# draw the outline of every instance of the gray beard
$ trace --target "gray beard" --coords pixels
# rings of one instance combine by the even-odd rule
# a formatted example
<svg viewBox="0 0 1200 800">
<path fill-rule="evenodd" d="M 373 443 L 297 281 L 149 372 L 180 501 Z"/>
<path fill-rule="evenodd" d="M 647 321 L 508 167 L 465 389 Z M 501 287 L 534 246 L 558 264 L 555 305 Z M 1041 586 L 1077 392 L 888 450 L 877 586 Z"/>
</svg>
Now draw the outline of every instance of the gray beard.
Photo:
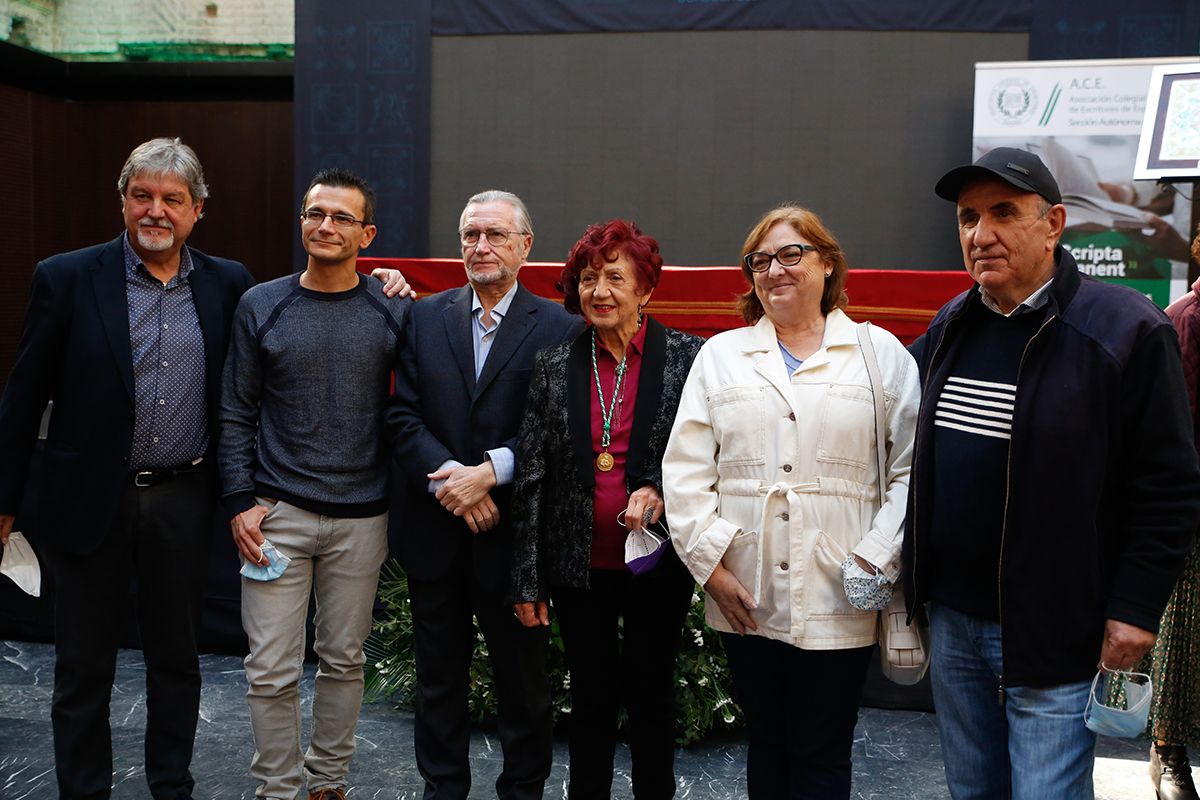
<svg viewBox="0 0 1200 800">
<path fill-rule="evenodd" d="M 174 239 L 173 230 L 170 234 L 169 238 L 164 239 L 145 235 L 143 231 L 139 229 L 137 235 L 137 239 L 140 246 L 145 249 L 150 251 L 159 252 L 169 250 L 174 244 Z"/>
<path fill-rule="evenodd" d="M 467 276 L 471 282 L 481 285 L 489 285 L 507 282 L 515 277 L 517 271 L 502 267 L 497 273 L 480 274 L 476 273 L 471 267 L 466 267 Z"/>
</svg>

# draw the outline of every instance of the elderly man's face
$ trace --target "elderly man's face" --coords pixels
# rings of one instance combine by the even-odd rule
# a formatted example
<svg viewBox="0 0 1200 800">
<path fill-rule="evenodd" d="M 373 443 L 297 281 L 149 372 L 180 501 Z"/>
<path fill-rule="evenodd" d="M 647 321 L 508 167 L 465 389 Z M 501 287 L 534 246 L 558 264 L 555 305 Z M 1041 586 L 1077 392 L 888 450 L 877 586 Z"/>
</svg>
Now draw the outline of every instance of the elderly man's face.
<svg viewBox="0 0 1200 800">
<path fill-rule="evenodd" d="M 1054 267 L 1053 251 L 1065 225 L 1065 208 L 1060 205 L 1051 206 L 1037 194 L 1023 191 L 998 178 L 983 177 L 969 183 L 960 190 L 957 204 L 960 242 L 967 271 L 978 284 L 991 295 L 1005 312 L 1010 312 L 1052 276 Z"/>
<path fill-rule="evenodd" d="M 506 290 L 516 278 L 519 269 L 527 257 L 533 241 L 532 235 L 522 232 L 518 222 L 515 208 L 508 203 L 500 201 L 469 205 L 464 214 L 460 232 L 473 231 L 479 235 L 475 245 L 462 245 L 463 258 L 468 278 L 473 285 L 496 285 Z M 501 245 L 492 245 L 488 239 L 488 232 L 509 234 Z"/>
<path fill-rule="evenodd" d="M 186 240 L 202 211 L 203 201 L 194 201 L 187 184 L 176 176 L 168 174 L 159 175 L 137 174 L 130 178 L 122 202 L 122 212 L 132 245 L 142 255 L 178 250 Z"/>
</svg>

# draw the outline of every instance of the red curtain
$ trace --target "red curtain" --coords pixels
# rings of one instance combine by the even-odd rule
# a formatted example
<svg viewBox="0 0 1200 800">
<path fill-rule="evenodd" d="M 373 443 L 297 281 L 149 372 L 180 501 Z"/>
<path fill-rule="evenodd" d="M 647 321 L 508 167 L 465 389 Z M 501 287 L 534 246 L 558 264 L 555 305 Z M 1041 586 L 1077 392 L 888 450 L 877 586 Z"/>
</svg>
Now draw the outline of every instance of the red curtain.
<svg viewBox="0 0 1200 800">
<path fill-rule="evenodd" d="M 850 301 L 847 312 L 856 321 L 868 320 L 890 331 L 907 344 L 923 332 L 936 311 L 948 300 L 972 284 L 966 271 L 872 270 L 850 270 L 847 291 Z M 739 267 L 680 267 L 666 266 L 647 311 L 665 325 L 705 336 L 743 325 L 744 321 L 735 309 L 734 298 L 749 287 Z M 464 285 L 466 279 L 462 261 L 457 259 L 359 258 L 359 270 L 368 272 L 377 267 L 398 268 L 421 296 Z M 520 269 L 520 280 L 531 292 L 560 301 L 561 295 L 554 286 L 563 265 L 543 262 L 527 264 Z"/>
</svg>

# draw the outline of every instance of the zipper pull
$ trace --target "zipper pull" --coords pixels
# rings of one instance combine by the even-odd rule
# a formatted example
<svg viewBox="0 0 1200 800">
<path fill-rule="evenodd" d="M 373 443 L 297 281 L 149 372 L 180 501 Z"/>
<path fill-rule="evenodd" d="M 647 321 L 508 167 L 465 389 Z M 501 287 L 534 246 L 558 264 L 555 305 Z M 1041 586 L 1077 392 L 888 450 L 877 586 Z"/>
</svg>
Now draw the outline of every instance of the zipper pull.
<svg viewBox="0 0 1200 800">
<path fill-rule="evenodd" d="M 1004 689 L 1003 680 L 1001 680 L 998 686 L 998 705 L 1003 707 L 1005 704 L 1005 694 Z"/>
</svg>

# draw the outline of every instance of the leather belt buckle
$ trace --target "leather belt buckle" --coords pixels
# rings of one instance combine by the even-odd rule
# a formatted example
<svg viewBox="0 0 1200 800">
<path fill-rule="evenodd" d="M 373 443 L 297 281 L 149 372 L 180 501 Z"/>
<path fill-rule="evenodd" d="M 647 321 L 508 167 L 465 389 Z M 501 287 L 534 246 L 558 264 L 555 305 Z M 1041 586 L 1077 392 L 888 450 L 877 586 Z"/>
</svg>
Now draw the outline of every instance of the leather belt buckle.
<svg viewBox="0 0 1200 800">
<path fill-rule="evenodd" d="M 133 481 L 133 486 L 141 488 L 148 488 L 154 486 L 157 482 L 158 474 L 154 471 L 139 471 L 134 474 Z"/>
</svg>

